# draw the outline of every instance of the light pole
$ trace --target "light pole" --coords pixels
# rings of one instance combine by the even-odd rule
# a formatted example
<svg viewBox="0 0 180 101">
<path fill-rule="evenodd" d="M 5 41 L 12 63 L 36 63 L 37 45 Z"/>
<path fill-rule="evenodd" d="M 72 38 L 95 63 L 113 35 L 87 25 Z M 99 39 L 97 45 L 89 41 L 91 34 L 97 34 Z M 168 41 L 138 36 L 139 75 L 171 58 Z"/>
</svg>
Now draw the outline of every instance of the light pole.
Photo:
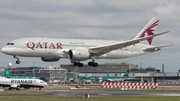
<svg viewBox="0 0 180 101">
<path fill-rule="evenodd" d="M 35 68 L 35 61 L 33 61 L 33 65 Z"/>
</svg>

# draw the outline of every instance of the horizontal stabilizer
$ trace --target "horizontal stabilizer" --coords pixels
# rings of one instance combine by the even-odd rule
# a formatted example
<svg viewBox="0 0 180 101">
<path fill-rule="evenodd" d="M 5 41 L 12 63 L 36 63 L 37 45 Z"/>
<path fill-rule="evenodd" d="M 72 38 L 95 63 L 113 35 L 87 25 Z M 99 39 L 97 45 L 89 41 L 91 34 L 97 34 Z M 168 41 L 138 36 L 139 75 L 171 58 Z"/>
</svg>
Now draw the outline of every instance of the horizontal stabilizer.
<svg viewBox="0 0 180 101">
<path fill-rule="evenodd" d="M 143 51 L 144 51 L 148 52 L 161 50 L 161 48 L 172 46 L 175 46 L 173 45 L 162 45 L 160 46 L 155 46 L 143 49 Z"/>
</svg>

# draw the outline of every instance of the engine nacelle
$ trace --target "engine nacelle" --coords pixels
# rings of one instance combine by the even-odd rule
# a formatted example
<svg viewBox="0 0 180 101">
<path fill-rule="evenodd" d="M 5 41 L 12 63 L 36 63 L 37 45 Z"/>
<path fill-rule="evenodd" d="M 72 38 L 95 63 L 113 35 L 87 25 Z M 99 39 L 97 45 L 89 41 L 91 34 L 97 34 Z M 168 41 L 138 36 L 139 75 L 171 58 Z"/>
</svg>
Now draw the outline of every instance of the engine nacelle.
<svg viewBox="0 0 180 101">
<path fill-rule="evenodd" d="M 41 60 L 45 62 L 55 62 L 59 60 L 61 58 L 48 57 L 42 57 Z"/>
<path fill-rule="evenodd" d="M 90 56 L 90 54 L 88 50 L 89 49 L 72 49 L 70 50 L 69 51 L 69 56 L 70 60 L 75 61 L 81 61 L 88 60 Z"/>
<path fill-rule="evenodd" d="M 10 87 L 10 88 L 14 88 L 15 89 L 19 87 L 20 86 L 16 84 L 12 84 Z"/>
</svg>

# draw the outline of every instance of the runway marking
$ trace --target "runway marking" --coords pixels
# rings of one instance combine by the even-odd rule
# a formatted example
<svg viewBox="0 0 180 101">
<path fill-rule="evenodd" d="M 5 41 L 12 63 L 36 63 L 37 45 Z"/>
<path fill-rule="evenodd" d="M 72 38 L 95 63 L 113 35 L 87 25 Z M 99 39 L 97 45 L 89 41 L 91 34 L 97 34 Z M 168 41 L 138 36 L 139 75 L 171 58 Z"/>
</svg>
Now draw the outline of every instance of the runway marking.
<svg viewBox="0 0 180 101">
<path fill-rule="evenodd" d="M 100 95 L 111 95 L 109 94 L 97 94 Z"/>
<path fill-rule="evenodd" d="M 171 93 L 169 94 L 156 94 L 154 95 L 166 96 L 180 96 L 180 94 L 175 93 Z"/>
<path fill-rule="evenodd" d="M 70 90 L 42 90 L 45 91 L 72 91 Z"/>
<path fill-rule="evenodd" d="M 56 94 L 59 96 L 66 96 L 68 94 Z"/>
</svg>

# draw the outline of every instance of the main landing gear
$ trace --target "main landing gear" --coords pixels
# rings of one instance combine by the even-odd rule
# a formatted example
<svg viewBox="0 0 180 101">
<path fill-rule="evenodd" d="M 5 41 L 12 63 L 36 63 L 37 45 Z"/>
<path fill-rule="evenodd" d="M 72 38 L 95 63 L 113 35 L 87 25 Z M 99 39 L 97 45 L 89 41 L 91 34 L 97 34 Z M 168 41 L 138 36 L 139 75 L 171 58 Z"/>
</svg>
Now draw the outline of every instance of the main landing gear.
<svg viewBox="0 0 180 101">
<path fill-rule="evenodd" d="M 20 64 L 20 62 L 19 57 L 15 56 L 14 57 L 16 60 L 17 58 L 16 64 Z"/>
<path fill-rule="evenodd" d="M 78 62 L 74 62 L 74 66 L 83 67 L 84 66 L 83 63 Z"/>
<path fill-rule="evenodd" d="M 95 61 L 91 61 L 93 62 L 88 62 L 88 64 L 89 66 L 98 67 L 98 63 L 95 63 Z"/>
<path fill-rule="evenodd" d="M 98 63 L 97 63 L 94 61 L 90 62 L 88 62 L 88 65 L 94 67 L 98 67 Z M 77 62 L 73 62 L 74 67 L 75 66 L 82 67 L 85 65 L 83 63 Z"/>
</svg>

